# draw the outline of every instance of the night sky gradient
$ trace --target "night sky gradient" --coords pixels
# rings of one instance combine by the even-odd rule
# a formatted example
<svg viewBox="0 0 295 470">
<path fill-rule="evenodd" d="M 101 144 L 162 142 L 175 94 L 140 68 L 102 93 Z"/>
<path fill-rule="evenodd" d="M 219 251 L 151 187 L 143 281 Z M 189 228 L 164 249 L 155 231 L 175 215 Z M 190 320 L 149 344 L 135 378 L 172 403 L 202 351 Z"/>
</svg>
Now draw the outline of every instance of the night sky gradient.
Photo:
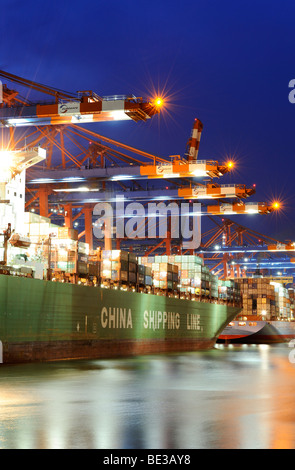
<svg viewBox="0 0 295 470">
<path fill-rule="evenodd" d="M 238 166 L 233 174 L 215 181 L 221 183 L 233 183 L 256 184 L 257 192 L 248 201 L 271 201 L 278 197 L 284 204 L 283 213 L 266 216 L 230 217 L 235 221 L 278 239 L 295 241 L 295 199 L 294 195 L 295 151 L 294 131 L 295 117 L 295 105 L 288 101 L 288 82 L 295 77 L 295 5 L 294 1 L 226 0 L 222 2 L 214 0 L 144 1 L 121 0 L 93 1 L 60 0 L 42 1 L 2 0 L 0 20 L 0 69 L 51 86 L 70 91 L 91 89 L 100 95 L 127 94 L 148 97 L 153 90 L 163 90 L 169 105 L 164 113 L 145 123 L 123 122 L 90 124 L 89 129 L 137 148 L 164 157 L 184 153 L 194 119 L 199 118 L 204 124 L 199 154 L 199 159 L 217 159 L 220 163 L 231 157 Z"/>
</svg>

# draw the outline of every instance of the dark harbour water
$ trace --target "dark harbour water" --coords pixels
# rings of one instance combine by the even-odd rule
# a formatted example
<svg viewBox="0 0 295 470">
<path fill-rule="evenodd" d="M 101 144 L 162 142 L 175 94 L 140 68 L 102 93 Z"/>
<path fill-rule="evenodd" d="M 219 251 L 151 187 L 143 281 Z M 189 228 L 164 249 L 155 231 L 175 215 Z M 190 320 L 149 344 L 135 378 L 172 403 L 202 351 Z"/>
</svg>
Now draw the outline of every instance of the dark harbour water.
<svg viewBox="0 0 295 470">
<path fill-rule="evenodd" d="M 295 364 L 289 360 L 290 349 L 287 344 L 280 345 L 216 346 L 212 351 L 138 357 L 123 359 L 60 362 L 41 364 L 0 366 L 0 449 L 295 449 Z"/>
</svg>

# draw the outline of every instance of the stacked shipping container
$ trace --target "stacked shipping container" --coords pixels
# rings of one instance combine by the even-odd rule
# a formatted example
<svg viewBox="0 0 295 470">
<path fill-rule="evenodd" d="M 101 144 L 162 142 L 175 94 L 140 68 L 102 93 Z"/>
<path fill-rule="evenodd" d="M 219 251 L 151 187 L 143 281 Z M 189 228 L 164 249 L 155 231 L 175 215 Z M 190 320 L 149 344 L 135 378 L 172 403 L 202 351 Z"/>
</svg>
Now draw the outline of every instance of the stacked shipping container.
<svg viewBox="0 0 295 470">
<path fill-rule="evenodd" d="M 144 292 L 153 292 L 165 295 L 175 295 L 181 298 L 209 298 L 221 301 L 239 301 L 238 292 L 234 281 L 221 281 L 211 273 L 201 257 L 195 255 L 153 256 L 137 258 L 134 253 L 121 250 L 104 250 L 98 249 L 90 254 L 88 244 L 78 241 L 78 234 L 76 230 L 51 224 L 49 219 L 28 212 L 26 216 L 26 229 L 36 253 L 40 248 L 46 269 L 50 266 L 57 280 L 64 279 L 70 275 L 77 281 L 77 276 L 82 281 L 90 281 L 95 285 L 100 284 L 107 287 L 117 287 L 136 290 Z M 56 273 L 61 271 L 61 277 Z"/>
<path fill-rule="evenodd" d="M 246 317 L 255 315 L 254 316 L 260 317 L 265 320 L 269 320 L 279 318 L 291 318 L 293 313 L 293 308 L 294 290 L 285 288 L 282 283 L 274 282 L 267 278 L 256 278 L 241 278 L 236 280 L 240 285 L 243 304 L 243 315 Z"/>
<path fill-rule="evenodd" d="M 43 217 L 37 214 L 31 213 L 25 213 L 25 231 L 31 241 L 31 246 L 29 252 L 32 257 L 39 257 L 47 269 L 50 262 L 50 268 L 54 271 L 63 271 L 67 273 L 83 275 L 87 274 L 88 266 L 88 259 L 89 249 L 88 244 L 82 242 L 78 242 L 78 232 L 74 229 L 65 227 L 61 227 L 51 223 L 49 218 Z"/>
<path fill-rule="evenodd" d="M 233 280 L 225 281 L 219 281 L 217 276 L 211 273 L 208 267 L 204 265 L 203 259 L 195 255 L 178 255 L 170 256 L 165 255 L 161 256 L 152 256 L 138 258 L 141 263 L 151 268 L 153 273 L 153 284 L 155 289 L 163 289 L 180 292 L 180 298 L 205 297 L 227 301 L 239 301 L 239 288 Z"/>
<path fill-rule="evenodd" d="M 152 286 L 152 270 L 139 263 L 135 255 L 122 250 L 103 250 L 101 253 L 101 275 L 102 283 L 106 285 L 111 283 L 114 284 L 118 284 L 151 288 Z"/>
</svg>

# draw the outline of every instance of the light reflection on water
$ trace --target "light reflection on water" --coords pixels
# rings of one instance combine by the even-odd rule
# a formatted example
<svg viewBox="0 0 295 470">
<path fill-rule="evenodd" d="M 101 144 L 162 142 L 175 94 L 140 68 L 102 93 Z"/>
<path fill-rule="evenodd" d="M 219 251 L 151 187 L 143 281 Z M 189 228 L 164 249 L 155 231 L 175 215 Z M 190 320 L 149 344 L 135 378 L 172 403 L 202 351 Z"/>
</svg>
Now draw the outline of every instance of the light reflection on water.
<svg viewBox="0 0 295 470">
<path fill-rule="evenodd" d="M 290 363 L 288 357 L 290 350 L 287 345 L 265 346 L 226 346 L 218 345 L 210 351 L 120 359 L 65 362 L 8 366 L 3 364 L 0 369 L 0 449 L 192 449 L 295 448 L 295 410 L 294 406 L 295 364 Z"/>
</svg>

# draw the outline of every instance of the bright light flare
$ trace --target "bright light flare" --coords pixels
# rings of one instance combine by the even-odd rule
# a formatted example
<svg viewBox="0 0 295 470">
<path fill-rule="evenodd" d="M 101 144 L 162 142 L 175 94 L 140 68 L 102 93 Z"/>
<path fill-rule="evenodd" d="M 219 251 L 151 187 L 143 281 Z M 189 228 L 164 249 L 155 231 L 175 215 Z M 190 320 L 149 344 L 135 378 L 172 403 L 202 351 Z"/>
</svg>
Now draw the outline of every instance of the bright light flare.
<svg viewBox="0 0 295 470">
<path fill-rule="evenodd" d="M 154 100 L 153 103 L 155 107 L 159 108 L 163 107 L 164 103 L 164 101 L 162 97 L 161 96 L 157 96 Z"/>
<path fill-rule="evenodd" d="M 13 163 L 13 153 L 7 150 L 0 150 L 0 169 L 3 170 L 8 170 L 12 167 Z"/>
<path fill-rule="evenodd" d="M 272 207 L 276 210 L 278 210 L 281 206 L 280 202 L 276 201 L 274 201 L 272 205 Z"/>
<path fill-rule="evenodd" d="M 0 181 L 2 182 L 6 181 L 5 182 L 9 181 L 12 177 L 14 165 L 13 157 L 13 153 L 8 150 L 0 150 Z"/>
<path fill-rule="evenodd" d="M 230 162 L 229 160 L 226 164 L 229 169 L 233 169 L 234 167 L 234 162 L 230 160 Z"/>
</svg>

